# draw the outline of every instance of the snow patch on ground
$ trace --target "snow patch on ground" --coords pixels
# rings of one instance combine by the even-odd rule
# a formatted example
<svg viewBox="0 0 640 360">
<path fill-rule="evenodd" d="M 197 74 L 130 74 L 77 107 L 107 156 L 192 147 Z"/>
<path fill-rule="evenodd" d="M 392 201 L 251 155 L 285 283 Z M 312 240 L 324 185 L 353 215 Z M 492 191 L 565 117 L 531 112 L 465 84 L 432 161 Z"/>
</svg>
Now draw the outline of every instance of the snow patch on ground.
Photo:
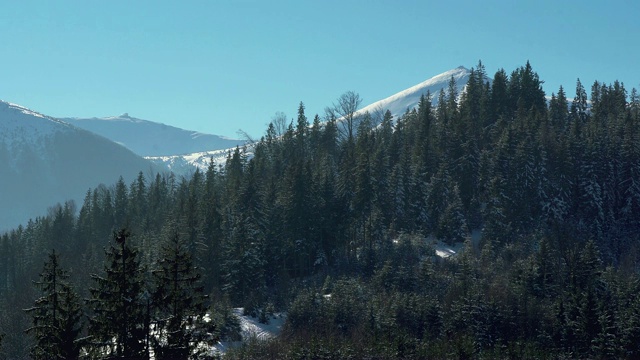
<svg viewBox="0 0 640 360">
<path fill-rule="evenodd" d="M 182 155 L 162 156 L 147 156 L 144 158 L 151 161 L 154 163 L 167 168 L 171 171 L 178 175 L 182 175 L 186 176 L 192 174 L 197 168 L 201 171 L 205 171 L 209 168 L 210 161 L 213 161 L 215 167 L 217 168 L 225 166 L 230 149 L 226 149 L 224 150 L 219 150 L 200 152 Z"/>
<path fill-rule="evenodd" d="M 240 322 L 242 341 L 220 341 L 212 350 L 214 354 L 220 354 L 224 355 L 230 348 L 240 346 L 243 342 L 254 339 L 260 341 L 268 340 L 278 335 L 281 331 L 286 318 L 286 315 L 282 313 L 276 313 L 269 317 L 269 321 L 268 324 L 260 323 L 257 318 L 246 315 L 243 315 L 244 309 L 242 308 L 237 308 L 233 310 L 233 312 Z"/>
<path fill-rule="evenodd" d="M 464 242 L 456 243 L 452 245 L 446 243 L 440 240 L 431 237 L 426 240 L 434 248 L 436 255 L 441 258 L 447 258 L 454 257 L 460 253 L 464 248 Z M 471 244 L 474 250 L 478 250 L 479 246 L 482 236 L 482 231 L 479 229 L 475 229 L 471 231 L 470 236 Z"/>
<path fill-rule="evenodd" d="M 201 171 L 206 171 L 212 160 L 214 165 L 218 169 L 225 166 L 230 153 L 232 154 L 235 150 L 235 148 L 230 149 L 216 150 L 211 151 L 199 152 L 189 154 L 168 156 L 146 156 L 145 159 L 149 160 L 158 165 L 166 167 L 177 175 L 181 175 L 186 176 L 192 174 L 197 168 Z M 253 155 L 253 151 L 251 145 L 247 145 L 245 149 L 241 148 L 241 153 L 249 160 Z"/>
<path fill-rule="evenodd" d="M 441 258 L 448 258 L 456 256 L 462 249 L 464 244 L 462 243 L 458 243 L 451 245 L 445 243 L 439 240 L 437 240 L 432 244 L 437 256 Z"/>
</svg>

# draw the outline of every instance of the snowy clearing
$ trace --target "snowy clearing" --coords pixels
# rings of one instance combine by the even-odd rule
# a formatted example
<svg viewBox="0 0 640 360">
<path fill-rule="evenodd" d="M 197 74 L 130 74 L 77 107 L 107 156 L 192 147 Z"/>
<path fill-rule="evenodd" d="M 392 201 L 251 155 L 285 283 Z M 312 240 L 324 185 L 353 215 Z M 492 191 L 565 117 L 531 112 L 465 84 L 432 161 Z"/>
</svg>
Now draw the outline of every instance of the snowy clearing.
<svg viewBox="0 0 640 360">
<path fill-rule="evenodd" d="M 221 354 L 223 355 L 231 348 L 239 346 L 244 342 L 253 339 L 261 341 L 270 339 L 276 336 L 280 333 L 286 317 L 286 315 L 282 313 L 276 313 L 269 317 L 269 324 L 259 323 L 258 318 L 245 315 L 243 315 L 244 309 L 242 308 L 235 308 L 233 311 L 234 315 L 237 316 L 240 322 L 242 341 L 221 341 L 212 349 L 213 353 Z"/>
</svg>

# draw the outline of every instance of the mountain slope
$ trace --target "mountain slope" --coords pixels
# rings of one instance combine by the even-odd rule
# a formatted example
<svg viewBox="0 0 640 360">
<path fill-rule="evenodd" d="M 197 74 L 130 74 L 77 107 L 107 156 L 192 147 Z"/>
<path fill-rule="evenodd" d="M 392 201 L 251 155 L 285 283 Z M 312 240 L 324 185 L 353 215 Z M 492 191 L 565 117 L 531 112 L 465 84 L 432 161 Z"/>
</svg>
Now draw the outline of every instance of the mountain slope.
<svg viewBox="0 0 640 360">
<path fill-rule="evenodd" d="M 73 126 L 56 119 L 40 114 L 18 105 L 0 101 L 0 205 L 0 231 L 17 226 L 33 217 L 43 215 L 47 208 L 57 203 L 72 199 L 79 203 L 89 188 L 95 187 L 101 183 L 113 184 L 121 174 L 128 181 L 132 181 L 139 172 L 159 171 L 159 167 L 136 155 L 129 150 L 100 136 Z"/>
<path fill-rule="evenodd" d="M 146 157 L 145 158 L 156 164 L 160 167 L 164 167 L 179 175 L 187 175 L 193 172 L 198 168 L 202 171 L 206 171 L 212 160 L 215 166 L 224 166 L 229 153 L 233 149 L 223 149 L 221 150 L 215 150 L 178 155 Z"/>
<path fill-rule="evenodd" d="M 146 120 L 134 118 L 125 113 L 121 116 L 101 118 L 64 118 L 60 120 L 100 135 L 125 146 L 140 156 L 167 156 L 231 148 L 245 143 L 241 140 L 231 139 L 220 136 L 200 133 Z"/>
<path fill-rule="evenodd" d="M 426 95 L 428 91 L 431 95 L 431 100 L 433 104 L 437 104 L 438 94 L 442 89 L 447 90 L 450 81 L 453 76 L 459 95 L 469 80 L 470 70 L 460 65 L 459 67 L 442 73 L 420 83 L 381 100 L 375 102 L 360 109 L 358 113 L 363 113 L 367 111 L 373 114 L 380 110 L 384 111 L 389 110 L 394 118 L 398 118 L 407 111 L 417 107 L 421 96 Z"/>
<path fill-rule="evenodd" d="M 446 91 L 452 76 L 455 82 L 458 94 L 462 92 L 468 81 L 471 71 L 461 66 L 454 69 L 442 73 L 400 92 L 366 106 L 357 111 L 358 116 L 367 112 L 374 114 L 388 109 L 396 119 L 404 114 L 408 109 L 410 110 L 418 106 L 421 95 L 426 95 L 428 91 L 431 95 L 432 104 L 437 104 L 439 91 L 443 89 Z M 146 158 L 161 166 L 167 167 L 177 174 L 185 175 L 193 172 L 197 167 L 204 171 L 207 167 L 212 157 L 216 165 L 224 164 L 229 151 L 233 151 L 233 148 L 225 150 L 207 151 L 201 151 L 187 154 L 167 156 L 148 156 Z M 252 153 L 249 149 L 248 156 Z"/>
</svg>

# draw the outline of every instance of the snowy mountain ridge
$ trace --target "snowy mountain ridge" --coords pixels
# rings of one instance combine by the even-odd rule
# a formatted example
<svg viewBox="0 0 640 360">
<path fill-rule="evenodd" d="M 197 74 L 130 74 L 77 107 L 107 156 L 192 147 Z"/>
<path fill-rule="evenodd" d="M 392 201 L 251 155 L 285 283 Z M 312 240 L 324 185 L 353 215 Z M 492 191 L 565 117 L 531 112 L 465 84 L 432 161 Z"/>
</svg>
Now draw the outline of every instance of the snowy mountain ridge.
<svg viewBox="0 0 640 360">
<path fill-rule="evenodd" d="M 0 144 L 4 143 L 7 148 L 10 148 L 27 143 L 38 146 L 42 146 L 42 139 L 49 137 L 58 132 L 65 131 L 71 131 L 72 127 L 68 124 L 56 119 L 31 110 L 23 106 L 0 100 Z"/>
<path fill-rule="evenodd" d="M 454 79 L 456 86 L 457 93 L 460 94 L 463 92 L 471 73 L 467 68 L 461 66 L 442 73 L 388 97 L 370 104 L 357 111 L 355 115 L 362 115 L 368 112 L 375 115 L 381 111 L 389 110 L 395 119 L 399 118 L 408 110 L 414 109 L 418 106 L 421 96 L 430 93 L 432 104 L 437 104 L 439 91 L 443 89 L 446 91 L 452 78 Z M 233 152 L 235 147 L 227 149 L 212 151 L 198 152 L 182 155 L 146 157 L 148 159 L 159 165 L 165 166 L 169 168 L 177 174 L 185 175 L 195 171 L 196 167 L 202 170 L 207 170 L 211 157 L 216 165 L 224 165 L 229 151 Z M 251 155 L 250 149 L 246 154 Z"/>
<path fill-rule="evenodd" d="M 229 153 L 233 149 L 223 149 L 221 150 L 216 150 L 200 152 L 189 154 L 165 156 L 149 156 L 144 158 L 158 165 L 164 167 L 177 174 L 185 175 L 194 172 L 196 168 L 202 171 L 206 171 L 211 161 L 213 161 L 215 167 L 224 166 Z"/>
<path fill-rule="evenodd" d="M 432 104 L 437 104 L 438 98 L 438 93 L 442 90 L 447 90 L 450 80 L 453 78 L 455 82 L 458 94 L 462 92 L 468 81 L 471 71 L 463 66 L 449 70 L 383 99 L 375 102 L 362 108 L 357 112 L 364 115 L 365 112 L 374 113 L 380 110 L 384 111 L 389 110 L 396 119 L 404 114 L 407 110 L 411 110 L 417 107 L 421 96 L 430 93 Z"/>
<path fill-rule="evenodd" d="M 232 139 L 222 136 L 208 134 L 183 129 L 161 123 L 135 118 L 125 113 L 119 116 L 84 118 L 65 118 L 59 119 L 78 127 L 96 133 L 124 146 L 141 156 L 155 157 L 176 155 L 232 148 L 246 143 L 242 140 Z"/>
</svg>

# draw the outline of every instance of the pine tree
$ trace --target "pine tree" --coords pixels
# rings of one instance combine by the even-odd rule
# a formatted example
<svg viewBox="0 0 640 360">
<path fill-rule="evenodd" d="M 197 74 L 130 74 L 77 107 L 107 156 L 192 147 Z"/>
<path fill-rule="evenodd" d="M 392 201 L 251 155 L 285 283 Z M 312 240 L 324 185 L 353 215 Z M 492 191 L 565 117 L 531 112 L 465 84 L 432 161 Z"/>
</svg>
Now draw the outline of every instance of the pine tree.
<svg viewBox="0 0 640 360">
<path fill-rule="evenodd" d="M 114 206 L 114 219 L 116 228 L 120 227 L 124 227 L 130 221 L 128 207 L 128 194 L 127 187 L 121 175 L 115 187 Z"/>
<path fill-rule="evenodd" d="M 370 126 L 368 119 L 364 119 L 360 124 L 357 136 L 356 147 L 356 162 L 354 171 L 355 175 L 353 206 L 357 223 L 356 225 L 361 233 L 360 237 L 364 242 L 368 242 L 370 249 L 372 246 L 371 231 L 372 225 L 371 220 L 371 216 L 373 197 L 373 176 L 371 166 L 371 151 L 375 140 L 373 134 L 369 134 Z"/>
<path fill-rule="evenodd" d="M 453 185 L 453 189 L 447 191 L 446 207 L 439 217 L 435 235 L 447 243 L 452 244 L 464 241 L 467 237 L 469 233 L 465 217 L 464 216 L 459 191 L 457 185 Z"/>
<path fill-rule="evenodd" d="M 147 317 L 147 306 L 143 300 L 144 290 L 144 275 L 140 266 L 139 251 L 130 245 L 131 236 L 126 228 L 114 233 L 113 242 L 105 252 L 106 260 L 104 267 L 104 275 L 92 275 L 96 287 L 90 289 L 92 298 L 88 301 L 94 313 L 90 320 L 89 332 L 91 337 L 92 352 L 108 358 L 119 359 L 139 359 L 146 358 L 148 354 L 147 334 L 149 329 L 145 326 L 148 322 Z"/>
<path fill-rule="evenodd" d="M 558 95 L 552 94 L 552 96 L 549 105 L 549 118 L 551 125 L 562 133 L 565 131 L 569 117 L 569 108 L 568 101 L 566 95 L 562 86 L 561 85 L 558 91 Z"/>
<path fill-rule="evenodd" d="M 201 211 L 203 219 L 203 235 L 206 248 L 206 255 L 204 256 L 203 263 L 205 270 L 208 275 L 204 280 L 207 293 L 219 290 L 221 281 L 220 265 L 221 241 L 222 236 L 221 229 L 222 216 L 220 212 L 220 192 L 219 185 L 221 177 L 212 160 L 211 160 L 205 177 L 203 198 L 201 204 Z"/>
<path fill-rule="evenodd" d="M 256 187 L 256 180 L 254 176 L 254 162 L 249 162 L 245 177 L 234 203 L 227 205 L 224 227 L 227 236 L 223 248 L 223 261 L 221 265 L 224 283 L 223 289 L 233 302 L 245 307 L 245 311 L 251 312 L 262 304 L 265 289 L 264 276 L 264 259 L 265 253 L 263 232 L 260 226 L 261 212 L 259 198 Z M 280 243 L 280 251 L 286 251 L 287 244 Z"/>
<path fill-rule="evenodd" d="M 155 286 L 153 297 L 153 303 L 157 311 L 154 332 L 158 333 L 154 347 L 154 352 L 157 359 L 185 359 L 195 355 L 196 347 L 200 342 L 207 340 L 213 340 L 209 333 L 214 329 L 207 329 L 204 319 L 206 309 L 201 276 L 190 255 L 187 244 L 176 231 L 162 247 L 157 269 L 153 271 L 153 275 Z"/>
<path fill-rule="evenodd" d="M 11 248 L 9 237 L 7 232 L 0 237 L 0 297 L 4 296 L 8 289 L 8 281 L 9 276 L 10 268 L 9 264 L 12 257 L 12 246 Z"/>
<path fill-rule="evenodd" d="M 587 122 L 588 118 L 588 101 L 586 91 L 584 87 L 579 79 L 577 79 L 576 86 L 576 96 L 572 102 L 570 111 L 571 115 L 571 121 L 577 123 L 577 125 L 583 125 Z"/>
<path fill-rule="evenodd" d="M 489 115 L 493 116 L 496 120 L 502 117 L 505 121 L 510 119 L 512 114 L 509 113 L 508 100 L 508 76 L 504 69 L 500 69 L 495 74 L 493 78 Z M 496 137 L 500 135 L 499 131 L 496 135 Z M 494 136 L 493 141 L 498 140 Z"/>
<path fill-rule="evenodd" d="M 31 350 L 31 354 L 34 359 L 78 359 L 83 342 L 77 340 L 82 329 L 81 319 L 83 315 L 79 297 L 67 282 L 68 273 L 60 267 L 58 254 L 53 250 L 45 264 L 39 281 L 34 284 L 42 293 L 41 297 L 36 300 L 34 307 L 24 310 L 32 316 L 33 326 L 25 331 L 35 337 L 35 344 Z"/>
<path fill-rule="evenodd" d="M 637 295 L 640 288 L 640 284 L 637 278 L 627 286 L 628 293 L 626 296 L 628 305 L 624 307 L 620 315 L 620 320 L 617 321 L 622 326 L 621 333 L 622 331 L 621 341 L 624 352 L 628 358 L 640 359 L 640 299 Z"/>
<path fill-rule="evenodd" d="M 148 208 L 147 201 L 148 201 L 146 180 L 141 170 L 136 179 L 131 183 L 129 193 L 129 207 L 130 211 L 131 225 L 135 225 L 140 232 L 147 231 L 149 226 L 148 221 Z"/>
</svg>

